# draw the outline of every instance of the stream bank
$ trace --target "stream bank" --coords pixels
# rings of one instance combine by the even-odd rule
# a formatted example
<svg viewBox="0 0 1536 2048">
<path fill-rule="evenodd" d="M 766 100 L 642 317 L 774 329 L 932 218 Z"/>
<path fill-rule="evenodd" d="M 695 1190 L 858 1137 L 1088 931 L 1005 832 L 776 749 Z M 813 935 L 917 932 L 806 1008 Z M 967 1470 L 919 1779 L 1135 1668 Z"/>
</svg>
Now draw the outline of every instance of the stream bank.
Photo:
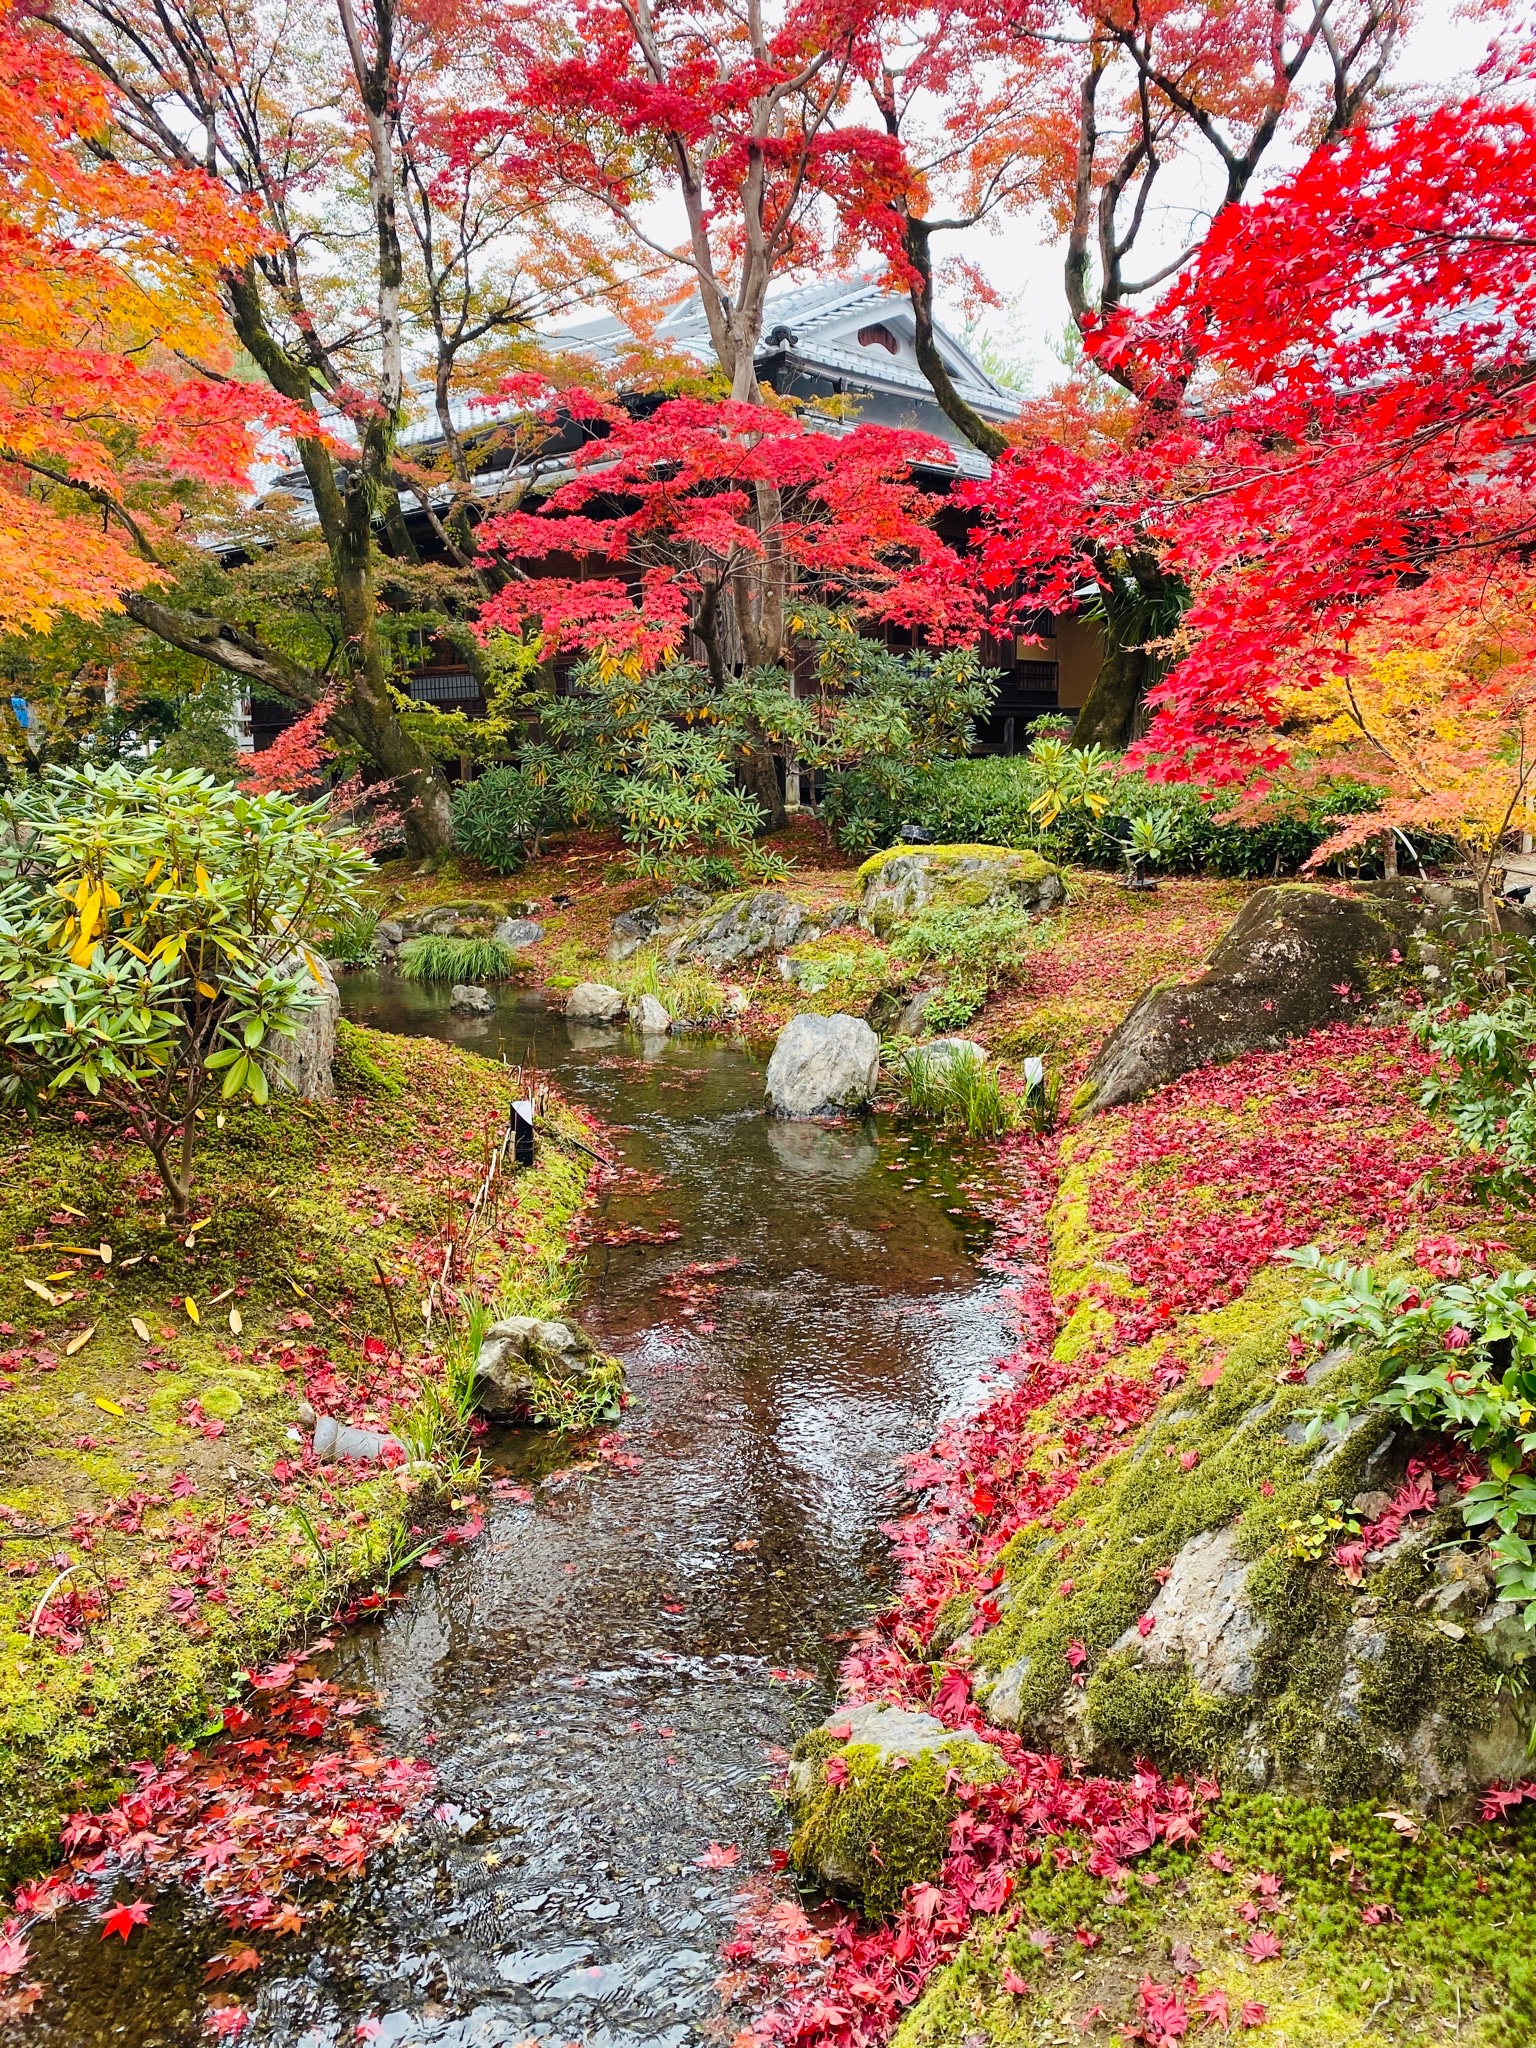
<svg viewBox="0 0 1536 2048">
<path fill-rule="evenodd" d="M 401 1370 L 395 1323 L 420 1324 L 419 1302 L 442 1267 L 444 1226 L 462 1218 L 505 1117 L 511 1079 L 445 1046 L 343 1028 L 333 1099 L 210 1108 L 199 1144 L 192 1216 L 172 1230 L 151 1160 L 100 1111 L 0 1116 L 0 1234 L 10 1253 L 0 1273 L 0 1639 L 0 1865 L 8 1882 L 50 1863 L 64 1814 L 111 1798 L 131 1761 L 203 1732 L 237 1670 L 275 1652 L 354 1587 L 371 1587 L 410 1546 L 411 1501 L 395 1475 L 373 1466 L 315 1465 L 300 1403 L 388 1430 L 435 1382 L 432 1362 Z M 518 1191 L 517 1234 L 483 1235 L 474 1252 L 496 1289 L 544 1299 L 587 1199 L 590 1159 L 552 1144 Z"/>
</svg>

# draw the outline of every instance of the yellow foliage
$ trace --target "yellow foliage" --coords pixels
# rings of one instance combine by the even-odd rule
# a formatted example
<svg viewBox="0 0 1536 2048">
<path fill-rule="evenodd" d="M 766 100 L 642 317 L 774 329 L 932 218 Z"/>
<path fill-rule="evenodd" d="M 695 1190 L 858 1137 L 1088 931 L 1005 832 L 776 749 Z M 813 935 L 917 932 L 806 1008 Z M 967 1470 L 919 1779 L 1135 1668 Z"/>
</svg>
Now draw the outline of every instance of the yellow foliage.
<svg viewBox="0 0 1536 2048">
<path fill-rule="evenodd" d="M 1354 774 L 1385 789 L 1386 802 L 1376 813 L 1352 819 L 1312 856 L 1316 862 L 1389 828 L 1432 832 L 1456 840 L 1482 880 L 1494 864 L 1501 842 L 1512 832 L 1536 830 L 1536 681 L 1530 665 L 1536 641 L 1536 585 L 1526 583 L 1514 589 L 1450 588 L 1438 607 L 1431 589 L 1411 593 L 1359 646 L 1349 667 L 1314 684 L 1277 691 L 1280 710 L 1293 743 L 1329 773 Z"/>
</svg>

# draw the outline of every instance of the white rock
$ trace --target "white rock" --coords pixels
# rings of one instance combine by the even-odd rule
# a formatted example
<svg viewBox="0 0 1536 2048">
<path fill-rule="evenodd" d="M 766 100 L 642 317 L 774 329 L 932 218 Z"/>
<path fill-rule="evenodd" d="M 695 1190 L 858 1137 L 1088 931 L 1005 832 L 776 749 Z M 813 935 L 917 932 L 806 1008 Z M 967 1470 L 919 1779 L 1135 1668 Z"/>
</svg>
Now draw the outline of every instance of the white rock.
<svg viewBox="0 0 1536 2048">
<path fill-rule="evenodd" d="M 629 1005 L 630 1022 L 645 1036 L 658 1036 L 667 1033 L 673 1021 L 664 1006 L 653 994 L 645 993 Z"/>
<path fill-rule="evenodd" d="M 909 1061 L 921 1059 L 930 1072 L 952 1067 L 960 1063 L 973 1062 L 979 1067 L 987 1062 L 988 1052 L 979 1042 L 960 1036 L 945 1036 L 915 1047 L 906 1056 Z"/>
<path fill-rule="evenodd" d="M 807 1118 L 861 1109 L 872 1101 L 878 1083 L 879 1038 L 865 1021 L 846 1015 L 823 1016 L 807 1013 L 792 1018 L 779 1033 L 767 1070 L 766 1089 L 772 1114 L 790 1118 Z"/>
<path fill-rule="evenodd" d="M 610 985 L 593 982 L 583 982 L 571 991 L 565 1006 L 565 1016 L 573 1021 L 612 1022 L 623 1016 L 626 1008 L 625 998 L 620 991 Z"/>
</svg>

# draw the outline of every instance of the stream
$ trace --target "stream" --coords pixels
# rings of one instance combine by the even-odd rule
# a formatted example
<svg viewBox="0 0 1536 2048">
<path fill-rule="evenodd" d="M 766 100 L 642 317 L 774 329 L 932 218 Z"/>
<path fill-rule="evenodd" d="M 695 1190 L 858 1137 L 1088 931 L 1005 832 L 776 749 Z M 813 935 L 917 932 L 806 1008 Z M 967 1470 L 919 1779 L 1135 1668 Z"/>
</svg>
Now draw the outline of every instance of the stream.
<svg viewBox="0 0 1536 2048">
<path fill-rule="evenodd" d="M 377 1694 L 388 1747 L 431 1759 L 438 1777 L 435 1815 L 239 1986 L 254 2008 L 243 2044 L 343 2048 L 372 2020 L 377 2048 L 677 2048 L 702 2039 L 741 1884 L 787 1836 L 768 1781 L 794 1736 L 829 1711 L 841 1648 L 891 1583 L 880 1525 L 901 1497 L 899 1461 L 969 1396 L 1000 1343 L 998 1286 L 983 1273 L 985 1170 L 949 1141 L 905 1134 L 881 1119 L 843 1128 L 773 1123 L 762 1114 L 762 1061 L 738 1043 L 584 1027 L 510 997 L 489 1020 L 450 1017 L 440 995 L 374 975 L 344 982 L 348 1015 L 386 1030 L 438 1036 L 542 1071 L 603 1122 L 625 1167 L 596 1220 L 580 1320 L 626 1363 L 633 1400 L 622 1425 L 623 1464 L 576 1462 L 573 1447 L 526 1431 L 483 1440 L 488 1470 L 533 1490 L 531 1504 L 489 1494 L 484 1537 L 436 1573 L 416 1572 L 401 1603 L 340 1639 L 327 1675 Z M 128 1949 L 79 1924 L 38 1931 L 33 1967 L 51 1991 L 14 2039 L 57 2048 L 186 2048 L 201 2040 L 202 1963 L 220 1947 L 220 1929 L 191 1903 L 167 1896 Z M 699 1867 L 711 1843 L 740 1849 L 735 1866 Z"/>
</svg>

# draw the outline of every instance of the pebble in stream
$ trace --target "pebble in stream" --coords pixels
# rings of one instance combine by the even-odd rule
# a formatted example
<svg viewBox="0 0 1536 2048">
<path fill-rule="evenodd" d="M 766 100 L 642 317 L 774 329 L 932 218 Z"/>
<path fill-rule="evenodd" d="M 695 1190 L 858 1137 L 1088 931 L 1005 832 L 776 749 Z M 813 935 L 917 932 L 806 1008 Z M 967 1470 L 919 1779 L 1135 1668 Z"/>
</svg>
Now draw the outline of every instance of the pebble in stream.
<svg viewBox="0 0 1536 2048">
<path fill-rule="evenodd" d="M 960 1182 L 975 1162 L 913 1145 L 897 1156 L 911 1187 L 885 1172 L 897 1145 L 889 1130 L 772 1125 L 761 1115 L 761 1065 L 740 1047 L 670 1041 L 637 1063 L 635 1041 L 504 1005 L 489 1027 L 450 1020 L 419 990 L 351 982 L 351 1014 L 390 1028 L 432 1031 L 539 1065 L 606 1122 L 638 1178 L 611 1196 L 598 1235 L 622 1240 L 666 1217 L 681 1230 L 677 1242 L 595 1244 L 581 1319 L 627 1362 L 635 1403 L 624 1418 L 623 1451 L 640 1462 L 550 1473 L 572 1449 L 522 1432 L 485 1440 L 493 1485 L 483 1538 L 437 1573 L 420 1575 L 402 1605 L 340 1643 L 327 1675 L 378 1692 L 389 1747 L 433 1760 L 440 1800 L 428 1824 L 236 1988 L 253 2006 L 244 2044 L 332 2048 L 370 2038 L 381 2047 L 683 2048 L 717 2009 L 718 1951 L 737 1918 L 739 1886 L 784 1838 L 769 1779 L 795 1734 L 829 1707 L 842 1635 L 859 1624 L 888 1580 L 880 1523 L 899 1497 L 899 1462 L 968 1391 L 997 1347 L 996 1292 L 976 1271 L 983 1235 Z M 186 2048 L 200 2040 L 202 1962 L 221 1945 L 192 1909 L 162 1907 L 127 1952 L 105 1956 L 93 1930 L 59 1928 L 39 1961 L 52 1989 L 25 2037 L 48 2048 Z M 689 1268 L 730 1260 L 701 1299 L 690 1300 Z M 699 1865 L 712 1843 L 740 1851 L 738 1862 Z"/>
</svg>

